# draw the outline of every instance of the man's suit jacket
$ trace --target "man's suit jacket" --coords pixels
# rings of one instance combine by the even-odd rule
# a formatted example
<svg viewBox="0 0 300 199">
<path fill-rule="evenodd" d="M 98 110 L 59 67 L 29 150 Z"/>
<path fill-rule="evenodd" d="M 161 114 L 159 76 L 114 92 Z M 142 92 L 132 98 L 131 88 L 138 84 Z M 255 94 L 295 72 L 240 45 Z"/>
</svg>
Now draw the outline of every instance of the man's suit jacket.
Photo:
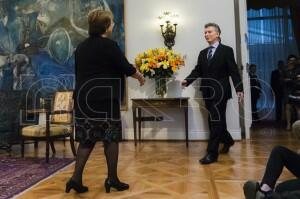
<svg viewBox="0 0 300 199">
<path fill-rule="evenodd" d="M 201 78 L 201 84 L 200 89 L 202 93 L 204 99 L 210 99 L 218 101 L 222 99 L 226 100 L 232 97 L 231 86 L 230 87 L 229 77 L 231 77 L 233 81 L 234 86 L 237 92 L 242 92 L 243 88 L 242 83 L 236 62 L 235 62 L 233 50 L 231 47 L 224 45 L 220 43 L 215 52 L 212 59 L 208 62 L 207 56 L 209 48 L 202 50 L 199 55 L 197 64 L 193 70 L 190 74 L 185 80 L 187 80 L 187 85 L 191 84 L 196 78 Z"/>
<path fill-rule="evenodd" d="M 281 96 L 282 94 L 283 87 L 282 82 L 282 75 L 280 71 L 278 70 L 280 69 L 275 69 L 277 70 L 273 70 L 271 74 L 271 87 L 273 90 L 276 96 Z"/>
</svg>

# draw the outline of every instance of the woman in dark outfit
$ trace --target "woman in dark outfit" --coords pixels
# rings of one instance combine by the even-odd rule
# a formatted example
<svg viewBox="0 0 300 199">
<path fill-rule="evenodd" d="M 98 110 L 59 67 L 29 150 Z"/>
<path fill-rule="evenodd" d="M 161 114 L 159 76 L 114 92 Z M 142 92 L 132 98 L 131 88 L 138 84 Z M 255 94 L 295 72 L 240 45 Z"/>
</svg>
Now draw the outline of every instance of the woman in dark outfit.
<svg viewBox="0 0 300 199">
<path fill-rule="evenodd" d="M 291 130 L 292 120 L 292 108 L 291 103 L 289 100 L 289 95 L 293 94 L 292 93 L 293 87 L 293 79 L 295 75 L 296 69 L 296 63 L 297 57 L 294 55 L 289 55 L 288 58 L 288 63 L 287 68 L 284 72 L 283 70 L 283 88 L 285 108 L 287 125 L 286 129 L 289 130 Z"/>
<path fill-rule="evenodd" d="M 124 76 L 131 76 L 139 81 L 142 86 L 144 83 L 144 78 L 127 60 L 116 43 L 107 37 L 111 37 L 113 26 L 113 16 L 111 12 L 99 10 L 94 10 L 88 15 L 89 31 L 90 37 L 78 45 L 75 54 L 75 67 L 76 83 L 74 97 L 76 140 L 80 142 L 77 153 L 75 168 L 73 175 L 66 185 L 66 193 L 73 189 L 79 193 L 88 192 L 88 187 L 82 185 L 82 175 L 84 168 L 89 156 L 95 145 L 96 141 L 104 141 L 104 151 L 107 163 L 108 172 L 108 176 L 104 184 L 106 192 L 110 192 L 110 188 L 114 188 L 120 191 L 128 189 L 129 185 L 120 181 L 117 175 L 117 170 L 119 147 L 118 143 L 121 138 L 121 133 L 120 102 L 123 96 L 124 86 Z"/>
<path fill-rule="evenodd" d="M 300 156 L 295 152 L 285 147 L 281 146 L 276 146 L 272 151 L 269 157 L 268 161 L 263 178 L 260 184 L 257 182 L 252 180 L 245 183 L 243 188 L 246 199 L 296 199 L 300 198 Z M 296 178 L 282 182 L 275 187 L 276 184 L 282 172 L 285 166 Z"/>
</svg>

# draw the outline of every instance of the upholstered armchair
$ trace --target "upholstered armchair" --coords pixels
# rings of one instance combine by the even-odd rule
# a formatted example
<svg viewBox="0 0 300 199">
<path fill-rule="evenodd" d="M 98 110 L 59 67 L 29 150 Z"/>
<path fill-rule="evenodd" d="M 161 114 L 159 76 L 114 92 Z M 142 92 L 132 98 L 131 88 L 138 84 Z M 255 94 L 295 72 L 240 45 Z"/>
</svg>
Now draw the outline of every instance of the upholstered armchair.
<svg viewBox="0 0 300 199">
<path fill-rule="evenodd" d="M 69 137 L 70 139 L 70 143 L 73 154 L 76 156 L 76 152 L 74 142 L 74 136 L 73 132 L 74 128 L 73 115 L 73 91 L 59 91 L 54 94 L 53 104 L 51 110 L 43 109 L 24 110 L 29 114 L 35 114 L 42 113 L 46 114 L 46 120 L 44 124 L 39 124 L 27 126 L 21 128 L 21 149 L 22 157 L 24 157 L 24 148 L 25 140 L 46 141 L 46 162 L 49 163 L 49 147 L 51 146 L 53 153 L 55 153 L 54 140 Z"/>
</svg>

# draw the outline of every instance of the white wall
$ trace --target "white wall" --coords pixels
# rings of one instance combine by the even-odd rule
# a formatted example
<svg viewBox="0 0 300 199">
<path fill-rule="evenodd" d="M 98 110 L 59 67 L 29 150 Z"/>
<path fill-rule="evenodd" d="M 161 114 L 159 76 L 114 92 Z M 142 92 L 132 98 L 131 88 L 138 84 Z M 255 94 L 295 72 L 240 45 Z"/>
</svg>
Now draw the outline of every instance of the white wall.
<svg viewBox="0 0 300 199">
<path fill-rule="evenodd" d="M 186 55 L 186 66 L 179 70 L 175 77 L 174 81 L 170 83 L 168 90 L 168 96 L 174 97 L 179 96 L 190 97 L 189 120 L 189 133 L 190 139 L 208 139 L 207 115 L 206 110 L 199 108 L 203 101 L 198 99 L 200 96 L 198 89 L 191 86 L 182 91 L 180 85 L 180 81 L 184 79 L 191 71 L 195 66 L 200 50 L 208 46 L 203 36 L 204 26 L 207 22 L 214 22 L 219 24 L 222 30 L 222 42 L 234 48 L 236 47 L 234 13 L 234 4 L 233 0 L 166 0 L 125 0 L 125 23 L 126 45 L 126 55 L 133 64 L 135 56 L 149 48 L 163 47 L 164 46 L 157 18 L 164 11 L 172 11 L 179 14 L 179 20 L 177 34 L 175 39 L 176 43 L 173 49 L 177 52 Z M 143 128 L 143 134 L 145 139 L 183 139 L 185 135 L 184 132 L 184 122 L 183 114 L 174 108 L 173 110 L 162 110 L 166 115 L 170 121 L 162 122 L 152 122 L 144 123 Z M 133 126 L 132 119 L 131 98 L 150 97 L 155 97 L 153 81 L 148 79 L 146 83 L 143 87 L 139 87 L 137 82 L 129 77 L 128 85 L 129 84 L 128 92 L 129 102 L 128 111 L 122 112 L 123 125 L 123 129 L 126 139 L 133 139 Z M 228 129 L 236 139 L 240 139 L 240 134 L 239 115 L 237 99 L 234 92 L 234 99 L 230 100 L 227 106 L 227 123 Z"/>
</svg>

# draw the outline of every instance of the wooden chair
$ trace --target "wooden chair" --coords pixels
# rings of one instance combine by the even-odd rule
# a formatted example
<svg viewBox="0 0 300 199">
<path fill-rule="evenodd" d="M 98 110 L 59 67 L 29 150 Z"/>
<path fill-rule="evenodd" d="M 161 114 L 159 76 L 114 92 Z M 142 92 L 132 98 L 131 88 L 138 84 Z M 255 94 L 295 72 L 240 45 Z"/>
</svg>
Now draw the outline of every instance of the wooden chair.
<svg viewBox="0 0 300 199">
<path fill-rule="evenodd" d="M 73 91 L 59 91 L 55 93 L 52 108 L 52 110 L 42 109 L 24 110 L 28 114 L 35 114 L 42 113 L 46 114 L 46 119 L 45 124 L 39 124 L 27 126 L 21 128 L 21 149 L 22 157 L 24 157 L 24 145 L 26 140 L 42 141 L 46 141 L 46 162 L 49 163 L 49 146 L 51 146 L 53 154 L 55 154 L 55 150 L 53 142 L 58 139 L 70 137 L 70 143 L 72 151 L 74 156 L 76 156 L 76 152 L 74 142 L 74 136 L 73 132 L 74 128 L 73 115 Z"/>
</svg>

